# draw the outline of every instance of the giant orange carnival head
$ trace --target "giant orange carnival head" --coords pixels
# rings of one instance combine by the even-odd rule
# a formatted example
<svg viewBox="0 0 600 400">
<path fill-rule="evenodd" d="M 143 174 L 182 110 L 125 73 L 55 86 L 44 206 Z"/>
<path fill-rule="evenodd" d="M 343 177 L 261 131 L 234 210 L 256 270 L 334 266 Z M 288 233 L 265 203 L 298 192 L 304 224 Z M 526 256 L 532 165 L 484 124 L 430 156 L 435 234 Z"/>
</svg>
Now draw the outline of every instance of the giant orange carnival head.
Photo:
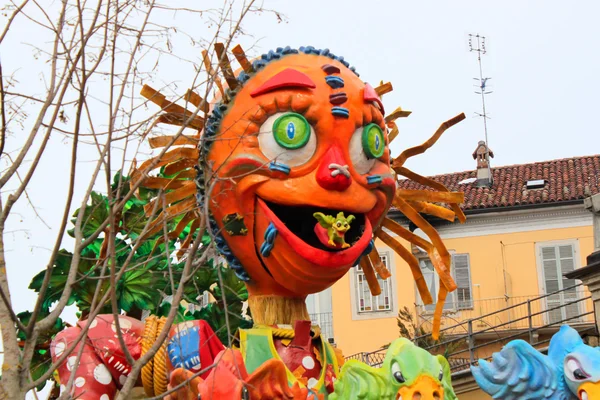
<svg viewBox="0 0 600 400">
<path fill-rule="evenodd" d="M 300 297 L 326 289 L 344 275 L 372 247 L 373 229 L 379 226 L 391 203 L 395 189 L 395 183 L 391 171 L 387 136 L 382 104 L 374 89 L 359 78 L 343 59 L 312 48 L 303 48 L 299 51 L 283 48 L 254 63 L 255 73 L 249 76 L 228 104 L 217 105 L 208 121 L 203 143 L 207 162 L 212 172 L 211 183 L 206 183 L 208 205 L 222 238 L 221 249 L 233 264 L 247 273 L 249 290 L 253 294 L 270 294 Z M 335 218 L 341 212 L 347 217 L 352 214 L 355 218 L 346 226 L 345 241 L 349 246 L 332 245 L 313 214 L 318 213 Z"/>
<path fill-rule="evenodd" d="M 399 108 L 384 117 L 384 109 L 379 95 L 391 90 L 389 82 L 374 88 L 364 82 L 342 57 L 336 57 L 327 50 L 279 48 L 250 63 L 239 46 L 231 49 L 243 69 L 235 75 L 223 45 L 216 43 L 221 73 L 230 90 L 225 90 L 219 79 L 215 83 L 221 94 L 220 100 L 211 109 L 196 93 L 188 92 L 185 99 L 209 116 L 202 118 L 167 99 L 146 85 L 141 93 L 165 111 L 156 121 L 198 129 L 198 135 L 173 139 L 159 137 L 149 139 L 152 147 L 162 147 L 168 144 L 187 147 L 172 150 L 142 164 L 136 173 L 147 187 L 165 189 L 167 207 L 161 215 L 179 218 L 173 234 L 177 238 L 188 223 L 192 232 L 200 225 L 198 207 L 208 207 L 211 217 L 208 224 L 216 239 L 216 246 L 239 277 L 246 282 L 250 294 L 300 299 L 330 287 L 352 267 L 360 263 L 373 296 L 381 292 L 375 271 L 384 279 L 390 277 L 373 246 L 375 236 L 398 253 L 409 265 L 424 304 L 433 303 L 416 258 L 389 231 L 427 252 L 441 279 L 434 322 L 434 333 L 438 329 L 446 293 L 456 288 L 450 273 L 450 256 L 437 233 L 424 216 L 429 215 L 452 221 L 456 218 L 464 222 L 464 215 L 458 205 L 462 200 L 462 193 L 450 193 L 443 185 L 406 169 L 403 162 L 432 146 L 446 129 L 464 118 L 464 113 L 447 121 L 424 144 L 406 150 L 391 160 L 388 145 L 398 132 L 394 119 L 410 114 Z M 426 234 L 429 240 L 419 237 L 385 215 L 392 204 Z M 415 190 L 396 190 L 394 172 L 415 181 Z M 174 178 L 143 177 L 142 172 L 159 167 Z M 203 172 L 192 183 L 198 159 Z M 192 197 L 197 185 L 199 189 L 199 205 Z M 192 235 L 188 235 L 181 248 L 189 246 Z M 204 51 L 206 70 L 213 71 Z M 151 232 L 161 229 L 158 223 Z"/>
</svg>

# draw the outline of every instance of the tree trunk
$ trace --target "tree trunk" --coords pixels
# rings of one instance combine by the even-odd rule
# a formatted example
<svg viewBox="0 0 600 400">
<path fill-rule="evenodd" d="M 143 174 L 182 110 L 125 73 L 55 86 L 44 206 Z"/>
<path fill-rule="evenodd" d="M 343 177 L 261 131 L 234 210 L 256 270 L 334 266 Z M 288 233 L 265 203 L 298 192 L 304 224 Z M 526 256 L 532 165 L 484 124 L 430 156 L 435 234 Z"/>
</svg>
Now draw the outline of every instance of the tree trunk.
<svg viewBox="0 0 600 400">
<path fill-rule="evenodd" d="M 16 400 L 25 399 L 25 395 L 22 391 L 19 384 L 20 380 L 20 351 L 17 340 L 15 325 L 10 316 L 11 302 L 8 284 L 3 238 L 3 229 L 0 229 L 0 288 L 5 295 L 8 307 L 4 300 L 0 299 L 0 328 L 2 335 L 3 351 L 2 378 L 0 381 L 0 400 Z"/>
</svg>

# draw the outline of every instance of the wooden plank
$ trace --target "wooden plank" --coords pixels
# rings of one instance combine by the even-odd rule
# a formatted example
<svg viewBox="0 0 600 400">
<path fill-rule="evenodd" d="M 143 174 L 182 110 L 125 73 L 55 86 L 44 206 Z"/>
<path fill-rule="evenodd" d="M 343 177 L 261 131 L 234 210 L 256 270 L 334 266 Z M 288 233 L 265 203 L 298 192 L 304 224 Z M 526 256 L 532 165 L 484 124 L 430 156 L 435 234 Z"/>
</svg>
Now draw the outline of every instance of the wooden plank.
<svg viewBox="0 0 600 400">
<path fill-rule="evenodd" d="M 209 75 L 209 81 L 211 77 L 212 78 L 214 79 L 214 82 L 218 88 L 223 99 L 226 99 L 226 97 L 224 89 L 221 82 L 220 81 L 218 76 L 212 67 L 210 60 L 210 57 L 208 56 L 208 52 L 207 50 L 203 50 L 202 52 L 203 60 L 204 65 Z"/>
<path fill-rule="evenodd" d="M 391 83 L 389 82 L 385 83 L 381 82 L 381 84 L 374 89 L 378 96 L 380 96 L 380 97 L 389 92 L 393 91 L 393 87 Z"/>
<path fill-rule="evenodd" d="M 219 65 L 223 74 L 224 78 L 228 85 L 231 90 L 235 90 L 238 86 L 238 82 L 235 76 L 231 67 L 230 62 L 227 56 L 225 46 L 221 43 L 215 43 L 215 48 L 218 58 Z"/>
<path fill-rule="evenodd" d="M 243 69 L 246 73 L 252 73 L 255 71 L 254 70 L 251 63 L 247 58 L 244 51 L 240 45 L 239 44 L 234 47 L 233 46 L 232 52 L 235 57 Z"/>
</svg>

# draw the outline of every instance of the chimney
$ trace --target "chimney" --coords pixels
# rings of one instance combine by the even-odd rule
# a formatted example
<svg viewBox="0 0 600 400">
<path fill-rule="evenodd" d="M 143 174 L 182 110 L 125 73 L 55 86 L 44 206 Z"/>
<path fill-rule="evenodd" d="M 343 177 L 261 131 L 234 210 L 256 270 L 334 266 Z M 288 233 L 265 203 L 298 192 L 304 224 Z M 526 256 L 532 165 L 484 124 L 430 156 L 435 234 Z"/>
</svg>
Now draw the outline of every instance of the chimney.
<svg viewBox="0 0 600 400">
<path fill-rule="evenodd" d="M 477 179 L 475 183 L 477 187 L 492 187 L 493 183 L 493 178 L 491 173 L 490 162 L 490 158 L 494 157 L 493 150 L 489 149 L 485 141 L 479 141 L 478 145 L 473 154 L 473 158 L 477 161 Z"/>
</svg>

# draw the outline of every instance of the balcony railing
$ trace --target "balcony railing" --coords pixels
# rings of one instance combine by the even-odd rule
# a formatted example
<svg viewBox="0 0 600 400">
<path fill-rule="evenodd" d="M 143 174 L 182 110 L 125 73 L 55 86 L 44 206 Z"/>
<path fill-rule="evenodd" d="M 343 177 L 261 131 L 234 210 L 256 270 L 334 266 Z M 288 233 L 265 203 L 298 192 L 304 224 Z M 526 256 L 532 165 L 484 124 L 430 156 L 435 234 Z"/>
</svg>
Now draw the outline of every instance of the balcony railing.
<svg viewBox="0 0 600 400">
<path fill-rule="evenodd" d="M 346 360 L 354 359 L 362 362 L 368 365 L 375 367 L 380 367 L 383 362 L 384 358 L 385 358 L 386 350 L 379 350 L 371 352 L 365 352 L 359 353 L 346 357 Z"/>
<path fill-rule="evenodd" d="M 583 285 L 580 284 L 541 296 L 524 296 L 505 299 L 491 299 L 474 302 L 473 309 L 460 311 L 460 319 L 466 318 L 440 330 L 441 341 L 433 341 L 430 334 L 414 338 L 413 341 L 432 353 L 443 354 L 448 358 L 453 372 L 469 368 L 477 363 L 480 358 L 487 359 L 491 358 L 491 352 L 499 350 L 501 346 L 515 339 L 522 339 L 527 341 L 533 346 L 540 349 L 547 346 L 552 334 L 563 324 L 567 323 L 577 329 L 580 334 L 592 334 L 597 335 L 593 305 L 586 304 L 592 297 L 583 295 Z M 452 317 L 447 315 L 446 322 Z"/>
<path fill-rule="evenodd" d="M 597 335 L 593 306 L 589 301 L 592 296 L 584 296 L 582 283 L 556 292 L 541 296 L 524 296 L 508 298 L 487 299 L 473 302 L 471 307 L 467 309 L 446 311 L 443 323 L 455 322 L 440 331 L 440 341 L 434 341 L 430 334 L 413 338 L 413 342 L 434 354 L 442 354 L 447 357 L 453 373 L 469 368 L 477 363 L 480 358 L 487 359 L 491 358 L 491 353 L 498 350 L 511 340 L 518 339 L 526 340 L 536 348 L 546 347 L 552 335 L 563 323 L 568 323 L 582 334 Z M 385 348 L 372 352 L 357 353 L 346 359 L 357 359 L 373 366 L 380 366 L 385 355 Z M 421 318 L 429 319 L 431 315 L 425 308 L 419 308 Z"/>
<path fill-rule="evenodd" d="M 472 301 L 465 307 L 465 303 L 461 304 L 462 308 L 453 307 L 452 303 L 447 304 L 442 319 L 443 332 L 447 335 L 464 334 L 468 333 L 467 321 L 471 320 L 473 332 L 488 330 L 491 326 L 496 330 L 529 329 L 530 324 L 534 327 L 540 327 L 546 325 L 552 325 L 568 318 L 570 324 L 594 322 L 594 316 L 584 311 L 594 306 L 585 302 L 591 298 L 585 296 L 580 285 L 548 295 L 541 296 L 537 295 L 490 298 Z M 420 319 L 426 322 L 431 320 L 433 315 L 430 306 L 416 305 L 416 311 Z M 569 297 L 560 299 L 560 294 L 566 290 L 570 290 Z"/>
<path fill-rule="evenodd" d="M 322 336 L 327 339 L 333 338 L 333 320 L 331 311 L 324 313 L 315 313 L 309 314 L 313 325 L 317 325 L 320 327 Z"/>
</svg>

